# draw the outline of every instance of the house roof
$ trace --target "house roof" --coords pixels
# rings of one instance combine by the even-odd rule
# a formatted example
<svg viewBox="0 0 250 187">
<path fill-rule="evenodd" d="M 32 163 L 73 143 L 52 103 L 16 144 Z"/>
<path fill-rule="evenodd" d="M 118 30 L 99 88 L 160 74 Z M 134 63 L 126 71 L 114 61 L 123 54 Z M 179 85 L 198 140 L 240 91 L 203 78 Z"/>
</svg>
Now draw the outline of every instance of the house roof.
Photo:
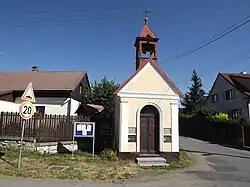
<svg viewBox="0 0 250 187">
<path fill-rule="evenodd" d="M 250 74 L 234 73 L 219 73 L 224 79 L 228 81 L 231 85 L 244 94 L 248 96 L 250 96 Z"/>
<path fill-rule="evenodd" d="M 10 94 L 14 91 L 13 90 L 9 90 L 5 91 L 7 90 L 3 90 L 1 91 L 0 92 L 0 96 Z"/>
<path fill-rule="evenodd" d="M 79 106 L 75 113 L 79 114 L 80 115 L 89 115 L 98 113 L 102 113 L 103 112 L 105 108 L 104 107 L 100 105 L 90 104 L 83 104 L 79 105 Z"/>
<path fill-rule="evenodd" d="M 63 71 L 53 71 L 49 72 L 0 72 L 0 93 L 2 92 L 6 92 L 15 90 L 16 91 L 20 90 L 21 91 L 25 89 L 29 83 L 30 82 L 32 82 L 34 90 L 74 90 L 76 87 L 82 80 L 88 74 L 85 72 Z"/>
<path fill-rule="evenodd" d="M 118 94 L 121 89 L 137 75 L 141 70 L 142 69 L 147 65 L 145 64 L 151 63 L 151 65 L 157 70 L 158 70 L 158 71 L 163 78 L 170 86 L 180 97 L 184 97 L 184 95 L 173 82 L 160 67 L 158 64 L 154 63 L 149 62 L 151 61 L 149 60 L 148 62 L 142 65 L 124 82 L 122 83 L 114 93 L 114 94 Z"/>
</svg>

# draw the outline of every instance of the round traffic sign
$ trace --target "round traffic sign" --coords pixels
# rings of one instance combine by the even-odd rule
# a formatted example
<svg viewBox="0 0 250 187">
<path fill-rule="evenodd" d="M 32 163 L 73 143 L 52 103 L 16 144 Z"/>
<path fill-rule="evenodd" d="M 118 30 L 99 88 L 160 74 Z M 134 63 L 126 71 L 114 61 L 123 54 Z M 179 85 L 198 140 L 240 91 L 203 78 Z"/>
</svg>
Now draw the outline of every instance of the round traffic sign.
<svg viewBox="0 0 250 187">
<path fill-rule="evenodd" d="M 19 113 L 20 111 L 20 116 L 24 119 L 29 119 L 33 117 L 31 116 L 33 116 L 35 112 L 35 108 L 33 104 L 31 102 L 27 101 L 23 102 L 20 106 L 20 110 Z"/>
</svg>

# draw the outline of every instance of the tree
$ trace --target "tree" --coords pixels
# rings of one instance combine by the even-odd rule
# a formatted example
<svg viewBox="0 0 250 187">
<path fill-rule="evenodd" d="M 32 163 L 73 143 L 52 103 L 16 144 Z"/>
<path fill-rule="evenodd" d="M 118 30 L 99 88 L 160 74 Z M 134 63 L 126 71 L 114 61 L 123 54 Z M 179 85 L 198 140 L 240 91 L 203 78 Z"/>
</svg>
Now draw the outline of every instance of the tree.
<svg viewBox="0 0 250 187">
<path fill-rule="evenodd" d="M 182 102 L 182 105 L 185 107 L 184 110 L 185 113 L 190 113 L 197 109 L 199 109 L 204 105 L 206 97 L 204 96 L 205 92 L 203 89 L 203 85 L 201 79 L 197 74 L 196 70 L 193 70 L 192 76 L 191 78 L 192 84 L 190 88 L 189 86 L 189 91 L 186 93 L 184 98 Z"/>
<path fill-rule="evenodd" d="M 93 85 L 92 83 L 91 86 L 91 91 L 85 94 L 84 97 L 85 97 L 84 102 L 86 104 L 91 104 L 102 105 L 105 109 L 106 112 L 107 110 L 107 115 L 108 117 L 112 116 L 113 112 L 113 108 L 114 94 L 115 91 L 118 87 L 120 85 L 113 80 L 108 80 L 107 77 L 103 77 L 100 82 L 94 81 Z"/>
</svg>

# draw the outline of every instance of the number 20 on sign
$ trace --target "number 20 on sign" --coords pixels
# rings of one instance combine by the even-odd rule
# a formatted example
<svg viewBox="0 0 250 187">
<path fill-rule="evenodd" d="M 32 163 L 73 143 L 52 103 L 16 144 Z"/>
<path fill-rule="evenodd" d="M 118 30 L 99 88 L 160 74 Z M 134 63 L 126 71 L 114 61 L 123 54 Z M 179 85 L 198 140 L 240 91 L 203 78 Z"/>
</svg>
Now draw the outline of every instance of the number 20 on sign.
<svg viewBox="0 0 250 187">
<path fill-rule="evenodd" d="M 24 119 L 26 120 L 32 118 L 32 116 L 33 116 L 35 112 L 35 108 L 33 104 L 31 102 L 27 101 L 23 102 L 20 106 L 20 116 Z"/>
</svg>

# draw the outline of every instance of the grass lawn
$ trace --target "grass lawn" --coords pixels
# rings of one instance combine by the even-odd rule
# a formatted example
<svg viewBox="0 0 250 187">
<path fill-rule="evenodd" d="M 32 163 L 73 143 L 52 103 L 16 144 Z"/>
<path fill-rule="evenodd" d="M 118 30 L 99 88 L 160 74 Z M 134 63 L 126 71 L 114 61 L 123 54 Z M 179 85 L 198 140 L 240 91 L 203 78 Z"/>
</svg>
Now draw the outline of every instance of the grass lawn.
<svg viewBox="0 0 250 187">
<path fill-rule="evenodd" d="M 181 169 L 189 167 L 193 164 L 193 162 L 192 158 L 190 154 L 184 151 L 180 151 L 180 160 L 177 162 L 171 162 L 167 168 L 168 170 L 172 170 Z"/>
<path fill-rule="evenodd" d="M 93 158 L 87 154 L 79 153 L 75 155 L 73 160 L 70 155 L 47 155 L 49 154 L 42 155 L 32 152 L 22 152 L 22 168 L 20 171 L 17 169 L 18 161 L 18 156 L 19 150 L 10 149 L 8 150 L 1 150 L 7 155 L 0 157 L 0 175 L 35 178 L 53 178 L 62 179 L 85 180 L 92 180 L 96 181 L 99 180 L 112 182 L 119 181 L 136 177 L 148 172 L 149 170 L 149 174 L 154 170 L 162 169 L 166 170 L 182 168 L 190 166 L 191 161 L 190 157 L 185 152 L 181 152 L 181 158 L 179 162 L 170 163 L 170 165 L 164 168 L 153 167 L 147 168 L 141 168 L 136 164 L 130 161 L 110 161 L 104 160 L 97 156 Z M 62 171 L 52 171 L 47 168 L 52 165 L 62 165 L 69 166 L 66 170 Z"/>
<path fill-rule="evenodd" d="M 190 154 L 184 151 L 180 151 L 180 159 L 179 161 L 175 161 L 168 164 L 170 165 L 166 166 L 159 166 L 145 167 L 141 167 L 142 169 L 147 170 L 155 171 L 159 171 L 163 172 L 171 170 L 176 170 L 185 168 L 190 167 L 193 163 L 193 162 L 192 158 Z"/>
</svg>

